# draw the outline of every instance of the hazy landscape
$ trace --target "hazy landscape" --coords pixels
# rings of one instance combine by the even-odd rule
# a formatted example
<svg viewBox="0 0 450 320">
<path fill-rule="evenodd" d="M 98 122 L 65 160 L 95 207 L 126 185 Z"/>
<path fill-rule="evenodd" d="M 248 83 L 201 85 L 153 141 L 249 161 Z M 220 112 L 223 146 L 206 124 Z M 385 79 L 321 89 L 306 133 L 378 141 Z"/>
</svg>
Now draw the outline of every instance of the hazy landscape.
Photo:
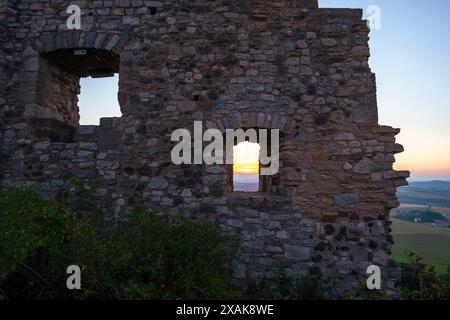
<svg viewBox="0 0 450 320">
<path fill-rule="evenodd" d="M 401 204 L 400 208 L 392 210 L 392 227 L 395 243 L 393 250 L 394 256 L 398 262 L 406 262 L 407 258 L 405 252 L 411 251 L 422 257 L 435 266 L 438 272 L 445 272 L 450 265 L 450 229 L 445 221 L 450 222 L 450 181 L 428 181 L 424 182 L 410 182 L 409 186 L 399 188 L 398 195 Z"/>
</svg>

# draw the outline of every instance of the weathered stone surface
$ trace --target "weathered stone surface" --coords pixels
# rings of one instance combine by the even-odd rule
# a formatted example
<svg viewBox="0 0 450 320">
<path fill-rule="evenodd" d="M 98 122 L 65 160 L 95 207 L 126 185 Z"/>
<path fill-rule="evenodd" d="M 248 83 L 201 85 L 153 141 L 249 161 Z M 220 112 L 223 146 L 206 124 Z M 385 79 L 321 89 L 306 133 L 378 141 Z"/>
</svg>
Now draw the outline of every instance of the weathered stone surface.
<svg viewBox="0 0 450 320">
<path fill-rule="evenodd" d="M 360 199 L 359 194 L 357 193 L 342 193 L 334 196 L 334 202 L 335 206 L 340 207 L 347 207 L 355 205 L 359 203 Z"/>
<path fill-rule="evenodd" d="M 283 246 L 285 251 L 285 256 L 287 259 L 291 259 L 297 261 L 308 261 L 311 256 L 311 249 L 309 248 L 292 245 L 287 244 Z"/>
<path fill-rule="evenodd" d="M 151 178 L 149 185 L 148 184 L 149 188 L 159 190 L 166 188 L 168 185 L 168 183 L 163 177 L 159 176 L 157 177 Z"/>
</svg>

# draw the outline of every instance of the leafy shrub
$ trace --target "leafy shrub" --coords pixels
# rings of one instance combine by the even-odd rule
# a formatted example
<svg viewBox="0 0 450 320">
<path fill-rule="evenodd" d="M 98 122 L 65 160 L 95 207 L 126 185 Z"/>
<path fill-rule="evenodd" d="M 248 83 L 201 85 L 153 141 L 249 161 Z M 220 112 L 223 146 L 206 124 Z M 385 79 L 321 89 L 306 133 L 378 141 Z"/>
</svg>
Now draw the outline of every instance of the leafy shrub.
<svg viewBox="0 0 450 320">
<path fill-rule="evenodd" d="M 95 249 L 90 248 L 88 255 L 92 255 L 94 250 L 98 261 L 90 267 L 87 263 L 86 277 L 88 277 L 88 285 L 96 286 L 107 298 L 128 299 L 176 299 L 225 298 L 231 290 L 227 285 L 226 277 L 227 273 L 228 254 L 224 245 L 227 241 L 222 237 L 216 226 L 208 223 L 195 223 L 184 218 L 174 222 L 165 217 L 154 216 L 144 212 L 136 212 L 130 217 L 130 221 L 108 232 Z M 88 295 L 87 298 L 96 298 Z M 98 279 L 101 283 L 97 284 Z"/>
<path fill-rule="evenodd" d="M 130 215 L 128 222 L 111 229 L 100 229 L 87 219 L 76 217 L 63 205 L 55 201 L 42 198 L 36 191 L 16 189 L 11 191 L 0 193 L 0 285 L 0 293 L 3 298 L 37 299 L 175 299 L 226 298 L 232 296 L 232 289 L 227 281 L 229 256 L 227 244 L 231 240 L 221 235 L 217 226 L 206 222 L 193 222 L 187 219 L 170 220 L 169 218 L 143 212 L 136 212 Z M 70 265 L 79 265 L 82 270 L 82 290 L 69 291 L 66 287 L 66 268 Z"/>
<path fill-rule="evenodd" d="M 401 288 L 401 294 L 404 300 L 446 300 L 450 299 L 450 288 L 448 279 L 448 275 L 443 277 L 438 276 L 435 270 L 435 268 L 426 262 L 420 257 L 413 252 L 408 253 L 409 261 L 407 264 L 401 264 L 402 271 Z"/>
</svg>

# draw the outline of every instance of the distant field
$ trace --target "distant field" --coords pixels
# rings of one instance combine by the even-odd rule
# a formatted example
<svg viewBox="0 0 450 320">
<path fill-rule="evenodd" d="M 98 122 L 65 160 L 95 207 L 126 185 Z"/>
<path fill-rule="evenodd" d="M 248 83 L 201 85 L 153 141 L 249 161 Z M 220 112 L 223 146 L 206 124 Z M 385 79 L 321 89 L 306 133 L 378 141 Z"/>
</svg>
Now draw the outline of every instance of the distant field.
<svg viewBox="0 0 450 320">
<path fill-rule="evenodd" d="M 421 183 L 412 183 L 408 186 L 398 188 L 397 193 L 400 203 L 405 204 L 417 204 L 426 206 L 431 205 L 437 207 L 445 207 L 450 208 L 450 182 L 434 181 L 435 182 Z"/>
<path fill-rule="evenodd" d="M 414 252 L 436 267 L 438 272 L 445 272 L 450 264 L 450 229 L 441 229 L 419 224 L 407 222 L 392 218 L 393 223 L 392 227 L 395 244 L 394 243 L 393 252 L 394 258 L 399 262 L 406 262 L 407 258 L 404 251 L 410 251 Z"/>
<path fill-rule="evenodd" d="M 403 212 L 411 210 L 421 210 L 426 209 L 429 207 L 427 206 L 415 204 L 401 204 L 399 208 L 393 210 L 393 212 L 394 216 L 396 212 Z M 444 207 L 437 207 L 431 206 L 429 210 L 440 213 L 449 217 L 450 217 L 450 208 Z"/>
</svg>

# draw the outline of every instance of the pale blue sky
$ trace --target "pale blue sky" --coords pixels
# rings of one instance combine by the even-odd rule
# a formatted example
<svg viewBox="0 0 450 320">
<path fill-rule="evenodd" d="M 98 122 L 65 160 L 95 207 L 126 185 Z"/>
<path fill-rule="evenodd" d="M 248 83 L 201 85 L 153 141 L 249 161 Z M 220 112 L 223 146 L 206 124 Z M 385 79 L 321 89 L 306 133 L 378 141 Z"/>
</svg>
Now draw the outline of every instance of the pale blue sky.
<svg viewBox="0 0 450 320">
<path fill-rule="evenodd" d="M 367 9 L 371 5 L 379 6 L 381 10 L 381 29 L 371 31 L 371 67 L 377 76 L 378 96 L 380 123 L 400 128 L 403 132 L 397 137 L 406 149 L 405 153 L 397 156 L 397 169 L 411 169 L 413 179 L 450 179 L 450 64 L 449 60 L 450 50 L 450 0 L 319 0 L 320 7 L 347 7 Z M 98 116 L 120 116 L 117 100 L 117 77 L 100 79 L 82 79 L 81 84 L 80 106 L 81 124 L 98 124 Z"/>
<path fill-rule="evenodd" d="M 118 89 L 118 77 L 117 73 L 114 77 L 100 78 L 82 78 L 80 81 L 81 88 L 78 103 L 80 115 L 80 124 L 85 125 L 99 125 L 99 119 L 102 117 L 120 117 L 121 115 L 117 97 Z"/>
</svg>

